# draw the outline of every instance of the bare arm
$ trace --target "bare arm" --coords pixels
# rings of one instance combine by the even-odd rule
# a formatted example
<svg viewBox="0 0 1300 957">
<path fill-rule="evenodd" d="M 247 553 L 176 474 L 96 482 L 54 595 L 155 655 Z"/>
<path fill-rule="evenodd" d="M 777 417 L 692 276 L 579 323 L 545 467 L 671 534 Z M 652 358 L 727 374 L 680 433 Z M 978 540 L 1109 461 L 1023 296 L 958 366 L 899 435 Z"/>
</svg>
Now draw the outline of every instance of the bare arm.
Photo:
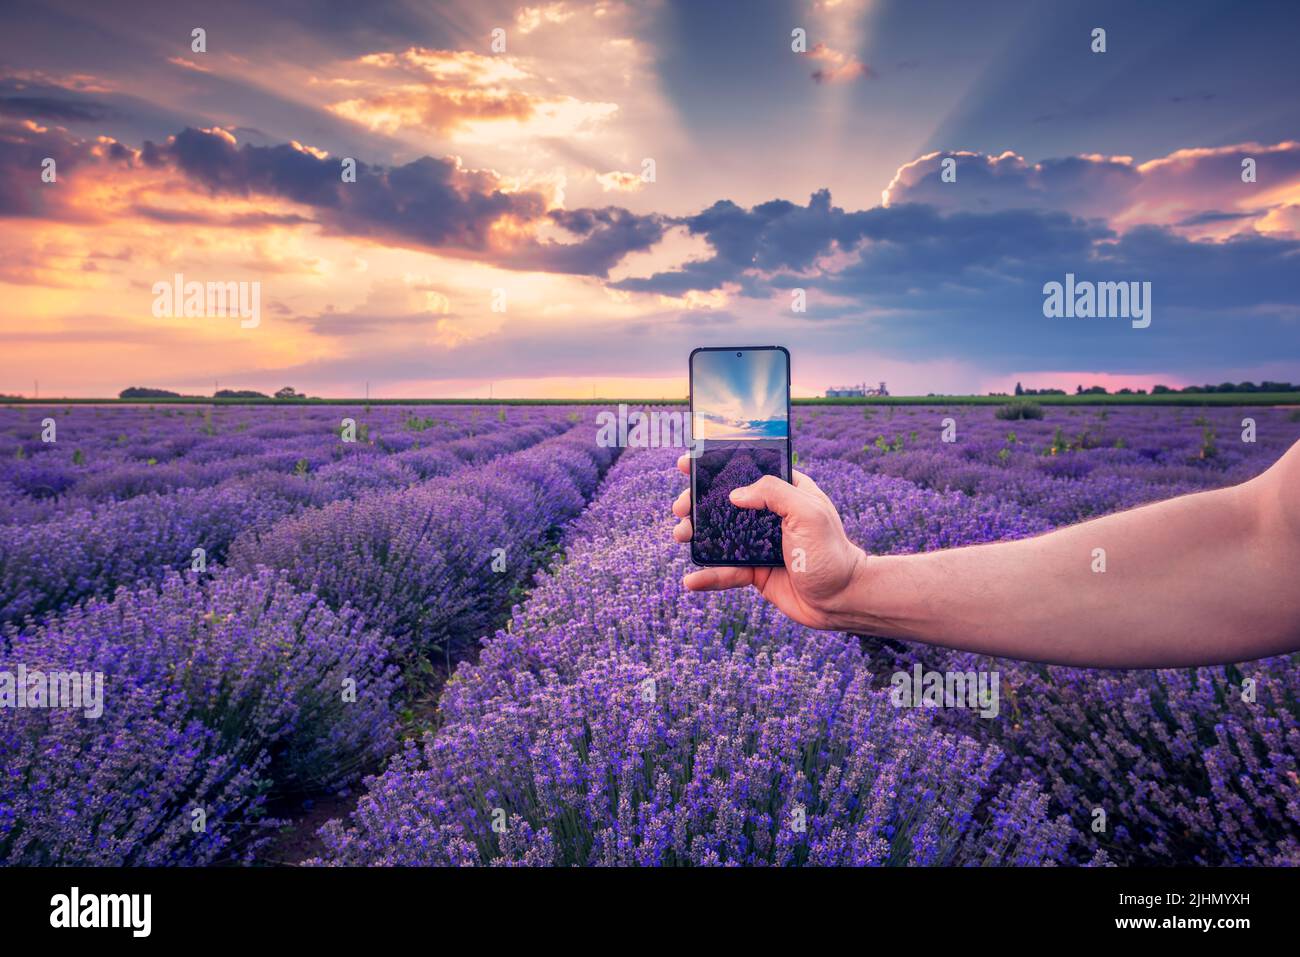
<svg viewBox="0 0 1300 957">
<path fill-rule="evenodd" d="M 1081 666 L 1119 668 L 1170 667 L 1243 661 L 1300 649 L 1300 446 L 1296 445 L 1262 476 L 1236 487 L 1171 499 L 1024 540 L 902 556 L 870 557 L 846 540 L 833 506 L 805 475 L 792 486 L 770 477 L 732 494 L 740 507 L 768 507 L 782 515 L 786 547 L 804 547 L 809 571 L 793 574 L 783 569 L 704 569 L 687 576 L 686 587 L 706 590 L 752 583 L 788 615 L 810 626 L 923 641 L 984 654 Z M 678 540 L 690 539 L 688 518 L 674 532 Z"/>
</svg>

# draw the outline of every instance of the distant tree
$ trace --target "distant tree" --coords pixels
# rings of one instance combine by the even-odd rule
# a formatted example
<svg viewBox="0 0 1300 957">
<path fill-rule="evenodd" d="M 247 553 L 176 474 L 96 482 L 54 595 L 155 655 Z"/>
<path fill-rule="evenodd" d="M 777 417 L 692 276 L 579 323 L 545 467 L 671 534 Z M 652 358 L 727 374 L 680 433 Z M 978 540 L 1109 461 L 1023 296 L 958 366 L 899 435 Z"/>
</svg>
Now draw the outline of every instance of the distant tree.
<svg viewBox="0 0 1300 957">
<path fill-rule="evenodd" d="M 1155 384 L 1152 389 L 1152 394 L 1168 394 L 1174 391 L 1167 386 L 1162 384 Z"/>
<path fill-rule="evenodd" d="M 301 397 L 293 387 L 287 386 L 278 390 L 275 394 L 275 398 L 280 399 L 284 399 L 297 398 Z"/>
<path fill-rule="evenodd" d="M 1076 385 L 1076 395 L 1083 394 L 1083 387 L 1080 385 Z"/>
<path fill-rule="evenodd" d="M 179 393 L 162 389 L 143 387 L 129 387 L 119 392 L 119 398 L 125 399 L 142 398 L 176 398 L 181 397 Z"/>
<path fill-rule="evenodd" d="M 235 390 L 223 389 L 217 391 L 214 395 L 215 398 L 269 398 L 266 394 L 251 390 Z"/>
<path fill-rule="evenodd" d="M 1134 394 L 1132 390 L 1128 387 L 1124 387 L 1117 390 L 1116 395 L 1129 395 Z"/>
<path fill-rule="evenodd" d="M 1025 394 L 1022 386 L 1020 382 L 1017 382 L 1013 393 L 1017 396 L 1022 396 Z"/>
<path fill-rule="evenodd" d="M 1102 395 L 1109 394 L 1105 386 L 1095 385 L 1083 391 L 1083 394 L 1091 394 Z"/>
</svg>

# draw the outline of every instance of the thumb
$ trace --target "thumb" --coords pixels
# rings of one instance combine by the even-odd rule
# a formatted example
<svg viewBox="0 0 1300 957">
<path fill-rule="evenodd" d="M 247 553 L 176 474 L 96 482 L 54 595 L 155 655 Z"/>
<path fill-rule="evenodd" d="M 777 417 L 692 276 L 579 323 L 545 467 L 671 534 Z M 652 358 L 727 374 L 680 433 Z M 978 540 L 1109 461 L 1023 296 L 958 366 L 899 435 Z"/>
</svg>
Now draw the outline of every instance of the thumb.
<svg viewBox="0 0 1300 957">
<path fill-rule="evenodd" d="M 750 485 L 736 488 L 730 494 L 730 501 L 738 507 L 756 509 L 765 507 L 783 518 L 795 509 L 799 494 L 791 484 L 773 475 L 767 475 Z"/>
</svg>

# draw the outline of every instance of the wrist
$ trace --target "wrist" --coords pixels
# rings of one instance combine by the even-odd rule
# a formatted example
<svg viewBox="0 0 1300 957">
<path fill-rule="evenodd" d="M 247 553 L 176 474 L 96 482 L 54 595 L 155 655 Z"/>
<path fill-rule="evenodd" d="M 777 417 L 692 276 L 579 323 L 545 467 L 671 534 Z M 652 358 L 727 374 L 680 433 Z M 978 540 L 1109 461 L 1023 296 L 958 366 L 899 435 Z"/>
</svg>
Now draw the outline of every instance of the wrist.
<svg viewBox="0 0 1300 957">
<path fill-rule="evenodd" d="M 870 592 L 869 578 L 874 570 L 874 564 L 882 559 L 870 559 L 864 550 L 853 544 L 853 558 L 847 583 L 828 604 L 826 609 L 827 629 L 848 632 L 860 630 L 867 611 Z M 868 569 L 869 561 L 873 568 Z"/>
<path fill-rule="evenodd" d="M 904 617 L 906 583 L 901 576 L 905 573 L 903 556 L 869 556 L 861 549 L 854 545 L 857 554 L 847 586 L 841 591 L 828 615 L 831 621 L 830 629 L 857 634 L 867 634 L 899 638 L 909 638 L 909 629 Z"/>
</svg>

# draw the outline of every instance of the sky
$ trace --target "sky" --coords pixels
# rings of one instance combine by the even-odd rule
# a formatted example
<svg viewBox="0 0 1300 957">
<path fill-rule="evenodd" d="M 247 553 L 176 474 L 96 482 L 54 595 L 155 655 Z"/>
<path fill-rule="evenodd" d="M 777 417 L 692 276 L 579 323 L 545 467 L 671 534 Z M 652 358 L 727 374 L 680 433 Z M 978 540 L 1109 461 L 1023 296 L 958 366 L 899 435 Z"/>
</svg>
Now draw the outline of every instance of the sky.
<svg viewBox="0 0 1300 957">
<path fill-rule="evenodd" d="M 783 438 L 788 436 L 787 377 L 787 354 L 777 349 L 704 350 L 693 355 L 690 383 L 693 412 L 692 437 L 705 440 L 749 440 Z"/>
<path fill-rule="evenodd" d="M 886 381 L 893 394 L 959 393 L 1100 384 L 1112 388 L 1300 378 L 1300 5 L 1293 3 L 874 2 L 870 0 L 559 2 L 78 2 L 6 0 L 0 7 L 0 395 L 107 396 L 133 384 L 207 395 L 216 387 L 372 397 L 684 397 L 691 348 L 773 342 L 790 347 L 794 395 L 818 395 L 830 386 Z M 1150 284 L 1150 326 L 1138 329 L 1124 317 L 1045 317 L 1044 284 L 1082 281 Z M 255 322 L 207 300 L 208 285 L 242 291 Z M 193 305 L 161 292 L 199 283 Z"/>
</svg>

